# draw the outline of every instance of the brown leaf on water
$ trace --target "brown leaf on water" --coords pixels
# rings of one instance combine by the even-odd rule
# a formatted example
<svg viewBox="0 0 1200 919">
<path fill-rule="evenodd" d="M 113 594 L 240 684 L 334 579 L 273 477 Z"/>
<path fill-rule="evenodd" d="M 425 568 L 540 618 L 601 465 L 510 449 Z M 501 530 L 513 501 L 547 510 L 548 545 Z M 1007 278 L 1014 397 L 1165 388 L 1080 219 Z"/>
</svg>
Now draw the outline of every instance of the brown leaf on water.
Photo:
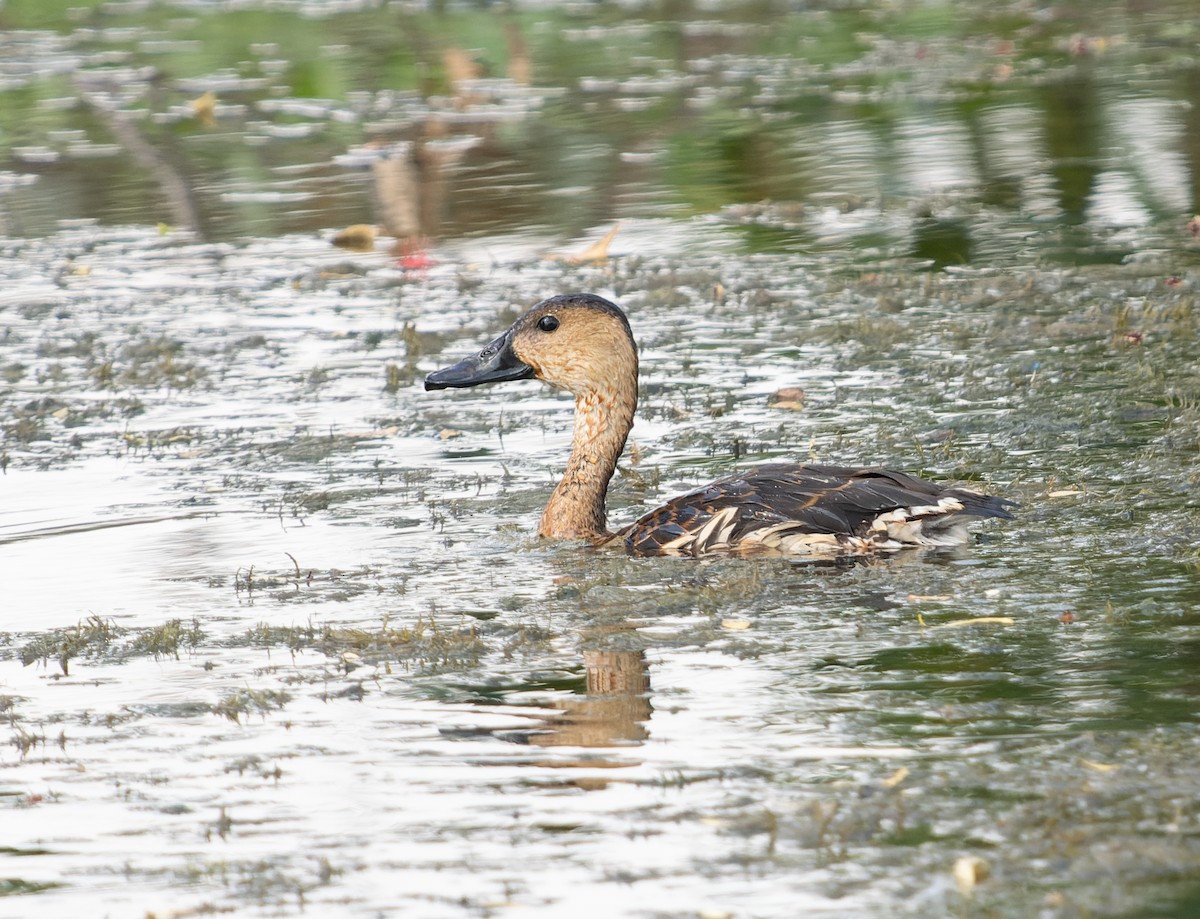
<svg viewBox="0 0 1200 919">
<path fill-rule="evenodd" d="M 768 406 L 778 409 L 796 411 L 804 410 L 805 391 L 799 387 L 784 387 L 769 395 L 768 400 Z"/>
<path fill-rule="evenodd" d="M 215 109 L 217 97 L 213 91 L 207 91 L 189 103 L 195 118 L 206 127 L 212 127 L 215 123 Z"/>
<path fill-rule="evenodd" d="M 332 244 L 338 247 L 356 251 L 373 251 L 378 230 L 374 225 L 356 224 L 347 227 L 337 232 L 332 239 Z"/>
</svg>

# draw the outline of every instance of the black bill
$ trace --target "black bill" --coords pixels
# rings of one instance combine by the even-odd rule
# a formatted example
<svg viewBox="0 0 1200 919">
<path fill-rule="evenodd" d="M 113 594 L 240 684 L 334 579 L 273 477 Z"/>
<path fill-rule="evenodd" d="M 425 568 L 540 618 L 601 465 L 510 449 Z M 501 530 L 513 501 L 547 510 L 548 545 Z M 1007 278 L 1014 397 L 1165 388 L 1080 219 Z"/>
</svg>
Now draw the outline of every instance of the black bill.
<svg viewBox="0 0 1200 919">
<path fill-rule="evenodd" d="M 490 383 L 530 378 L 534 375 L 533 369 L 518 358 L 511 347 L 512 329 L 491 342 L 479 353 L 428 375 L 425 380 L 425 390 L 438 390 L 448 388 L 461 388 Z"/>
</svg>

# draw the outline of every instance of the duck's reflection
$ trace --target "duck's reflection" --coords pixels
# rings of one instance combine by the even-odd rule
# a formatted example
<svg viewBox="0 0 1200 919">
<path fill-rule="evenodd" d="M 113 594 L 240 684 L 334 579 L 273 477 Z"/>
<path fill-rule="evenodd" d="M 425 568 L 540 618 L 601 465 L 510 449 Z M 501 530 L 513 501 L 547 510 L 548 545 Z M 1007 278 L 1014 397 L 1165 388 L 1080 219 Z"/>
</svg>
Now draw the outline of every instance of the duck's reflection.
<svg viewBox="0 0 1200 919">
<path fill-rule="evenodd" d="M 561 717 L 545 722 L 545 730 L 530 733 L 525 741 L 532 745 L 600 747 L 642 743 L 649 736 L 645 724 L 650 719 L 652 708 L 649 697 L 650 683 L 643 651 L 592 650 L 583 653 L 586 672 L 586 696 L 557 700 L 549 706 L 562 712 Z"/>
<path fill-rule="evenodd" d="M 649 696 L 650 684 L 644 652 L 640 650 L 588 650 L 583 652 L 586 680 L 584 694 L 540 703 L 536 714 L 524 715 L 528 720 L 520 726 L 499 728 L 481 727 L 441 727 L 442 736 L 466 738 L 489 736 L 515 744 L 542 747 L 611 748 L 641 745 L 650 735 L 646 726 L 653 712 Z M 634 759 L 597 757 L 590 755 L 574 758 L 557 756 L 550 758 L 535 758 L 529 765 L 563 768 L 582 766 L 597 768 L 620 768 L 638 764 Z"/>
</svg>

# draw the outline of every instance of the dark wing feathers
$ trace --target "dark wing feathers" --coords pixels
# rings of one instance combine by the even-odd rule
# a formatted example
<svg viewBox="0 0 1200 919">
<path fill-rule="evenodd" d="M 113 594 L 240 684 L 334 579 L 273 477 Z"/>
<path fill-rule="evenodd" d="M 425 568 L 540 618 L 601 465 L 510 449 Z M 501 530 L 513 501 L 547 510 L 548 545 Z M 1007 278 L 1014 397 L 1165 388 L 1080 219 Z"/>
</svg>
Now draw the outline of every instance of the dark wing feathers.
<svg viewBox="0 0 1200 919">
<path fill-rule="evenodd" d="M 627 547 L 637 554 L 657 554 L 674 541 L 699 532 L 712 523 L 721 543 L 736 544 L 753 531 L 787 523 L 792 531 L 848 537 L 864 536 L 877 516 L 894 510 L 931 505 L 946 497 L 957 499 L 963 506 L 954 516 L 1012 518 L 1006 507 L 1016 503 L 960 488 L 948 488 L 903 474 L 882 469 L 790 464 L 770 464 L 720 479 L 673 499 L 640 518 L 623 533 Z"/>
</svg>

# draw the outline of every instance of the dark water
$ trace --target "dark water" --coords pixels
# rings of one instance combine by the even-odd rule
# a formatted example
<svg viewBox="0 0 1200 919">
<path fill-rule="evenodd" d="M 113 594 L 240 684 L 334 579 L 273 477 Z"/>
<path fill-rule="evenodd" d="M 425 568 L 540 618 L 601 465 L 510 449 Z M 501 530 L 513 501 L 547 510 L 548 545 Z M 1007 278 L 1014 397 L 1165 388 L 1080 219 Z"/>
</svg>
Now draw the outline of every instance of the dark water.
<svg viewBox="0 0 1200 919">
<path fill-rule="evenodd" d="M 593 916 L 1194 916 L 1200 895 L 1197 697 L 1200 687 L 1200 320 L 1196 311 L 1197 21 L 1185 2 L 963 11 L 962 5 L 542 7 L 324 5 L 110 4 L 88 8 L 9 2 L 0 12 L 0 739 L 0 915 Z M 773 560 L 633 559 L 535 540 L 533 526 L 568 449 L 572 404 L 537 384 L 425 394 L 422 375 L 477 347 L 536 299 L 562 290 L 595 290 L 623 304 L 643 350 L 640 415 L 609 500 L 613 522 L 708 478 L 760 460 L 790 457 L 888 466 L 979 486 L 1022 502 L 1016 522 L 983 524 L 967 551 L 824 567 Z M 385 228 L 364 252 L 333 247 L 333 233 L 356 222 Z M 620 222 L 606 259 L 546 258 L 580 253 Z M 785 386 L 803 388 L 802 406 L 772 399 Z M 211 120 L 189 102 L 214 92 Z"/>
<path fill-rule="evenodd" d="M 463 4 L 435 14 L 394 5 L 314 3 L 226 10 L 219 4 L 9 4 L 0 15 L 7 30 L 0 143 L 8 161 L 0 213 L 10 236 L 44 236 L 71 218 L 122 224 L 164 223 L 218 241 L 377 222 L 394 237 L 450 240 L 516 231 L 557 243 L 616 220 L 702 217 L 729 223 L 744 252 L 902 253 L 942 264 L 993 263 L 999 258 L 1119 261 L 1138 247 L 1123 229 L 1185 220 L 1196 211 L 1200 140 L 1194 10 L 1188 1 L 1030 8 L 1023 4 L 875 7 L 719 5 L 712 10 L 652 3 L 630 9 L 515 5 L 506 12 Z"/>
</svg>

